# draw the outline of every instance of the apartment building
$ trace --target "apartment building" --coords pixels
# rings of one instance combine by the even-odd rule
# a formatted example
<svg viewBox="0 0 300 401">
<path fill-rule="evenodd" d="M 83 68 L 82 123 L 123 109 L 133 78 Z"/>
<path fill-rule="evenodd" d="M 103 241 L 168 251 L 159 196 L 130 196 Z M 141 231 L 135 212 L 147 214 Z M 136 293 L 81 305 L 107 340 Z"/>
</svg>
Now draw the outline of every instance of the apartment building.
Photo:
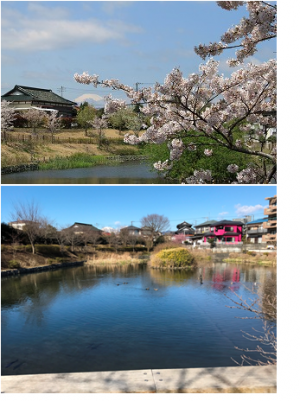
<svg viewBox="0 0 300 401">
<path fill-rule="evenodd" d="M 277 244 L 277 195 L 275 195 L 275 196 L 264 199 L 269 201 L 269 205 L 268 207 L 264 209 L 264 215 L 267 216 L 267 221 L 263 223 L 263 228 L 267 230 L 267 232 L 263 237 L 263 242 L 265 242 L 268 244 L 276 246 Z"/>
</svg>

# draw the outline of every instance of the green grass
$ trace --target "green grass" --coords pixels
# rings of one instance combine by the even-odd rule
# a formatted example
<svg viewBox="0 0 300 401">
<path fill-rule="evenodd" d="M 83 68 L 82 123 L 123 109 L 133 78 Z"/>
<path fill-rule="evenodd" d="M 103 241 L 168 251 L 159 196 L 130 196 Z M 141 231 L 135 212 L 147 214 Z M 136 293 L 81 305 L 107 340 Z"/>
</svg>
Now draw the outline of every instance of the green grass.
<svg viewBox="0 0 300 401">
<path fill-rule="evenodd" d="M 82 168 L 91 167 L 99 165 L 116 164 L 118 163 L 116 161 L 108 160 L 102 155 L 92 155 L 81 153 L 76 153 L 76 154 L 63 158 L 56 158 L 46 163 L 41 163 L 39 167 L 40 170 L 54 170 L 59 169 L 59 170 L 63 169 Z"/>
</svg>

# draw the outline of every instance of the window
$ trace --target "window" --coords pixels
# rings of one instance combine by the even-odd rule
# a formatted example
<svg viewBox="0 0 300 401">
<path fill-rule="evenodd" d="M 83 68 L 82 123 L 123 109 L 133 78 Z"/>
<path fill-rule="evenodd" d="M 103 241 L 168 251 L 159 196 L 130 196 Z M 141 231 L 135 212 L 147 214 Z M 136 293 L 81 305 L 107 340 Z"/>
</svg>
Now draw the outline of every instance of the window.
<svg viewBox="0 0 300 401">
<path fill-rule="evenodd" d="M 233 232 L 233 227 L 225 227 L 225 232 Z"/>
<path fill-rule="evenodd" d="M 226 237 L 225 240 L 227 242 L 233 242 L 234 240 L 234 238 L 232 237 Z"/>
</svg>

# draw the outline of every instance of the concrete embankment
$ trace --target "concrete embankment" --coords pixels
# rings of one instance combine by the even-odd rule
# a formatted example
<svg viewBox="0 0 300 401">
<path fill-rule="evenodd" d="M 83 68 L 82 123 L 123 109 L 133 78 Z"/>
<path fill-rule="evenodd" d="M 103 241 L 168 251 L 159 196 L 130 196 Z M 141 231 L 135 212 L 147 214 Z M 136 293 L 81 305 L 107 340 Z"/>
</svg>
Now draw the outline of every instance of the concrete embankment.
<svg viewBox="0 0 300 401">
<path fill-rule="evenodd" d="M 177 369 L 157 369 L 124 371 L 72 373 L 30 375 L 1 376 L 1 392 L 6 393 L 276 393 L 277 384 L 276 375 L 276 366 L 248 366 L 246 367 L 228 367 Z"/>
<path fill-rule="evenodd" d="M 83 265 L 85 261 L 80 261 L 76 262 L 70 262 L 58 264 L 54 264 L 36 267 L 30 268 L 21 268 L 17 269 L 5 270 L 1 271 L 1 277 L 9 276 L 13 276 L 21 274 L 26 274 L 40 272 L 42 271 L 55 270 L 66 267 L 78 266 Z"/>
</svg>

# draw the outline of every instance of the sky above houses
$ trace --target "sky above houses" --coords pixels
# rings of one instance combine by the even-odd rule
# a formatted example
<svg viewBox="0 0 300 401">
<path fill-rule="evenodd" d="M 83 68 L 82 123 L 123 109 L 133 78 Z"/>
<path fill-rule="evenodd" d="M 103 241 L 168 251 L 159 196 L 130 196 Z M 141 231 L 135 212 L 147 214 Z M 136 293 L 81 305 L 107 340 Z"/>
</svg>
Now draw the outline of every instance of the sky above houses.
<svg viewBox="0 0 300 401">
<path fill-rule="evenodd" d="M 170 229 L 175 230 L 177 225 L 184 221 L 194 225 L 202 223 L 207 220 L 230 220 L 234 218 L 239 218 L 249 215 L 256 219 L 264 217 L 264 208 L 269 204 L 264 198 L 276 195 L 276 186 L 187 186 L 183 185 L 177 186 L 120 186 L 31 186 L 1 186 L 1 222 L 11 222 L 14 208 L 18 203 L 29 204 L 34 201 L 39 207 L 42 214 L 47 217 L 59 226 L 66 226 L 78 222 L 95 225 L 100 228 L 107 227 L 118 228 L 130 225 L 140 226 L 141 218 L 150 214 L 157 214 L 166 216 L 170 221 Z"/>
<path fill-rule="evenodd" d="M 187 75 L 198 71 L 199 64 L 204 62 L 193 52 L 194 46 L 212 41 L 219 41 L 221 35 L 231 26 L 239 23 L 240 19 L 247 14 L 244 8 L 229 12 L 218 7 L 215 1 L 53 1 L 1 1 L 1 12 L 1 94 L 7 93 L 15 84 L 50 89 L 68 99 L 80 103 L 86 100 L 98 107 L 103 107 L 103 97 L 109 94 L 110 90 L 98 87 L 86 86 L 76 83 L 73 78 L 74 73 L 88 72 L 99 75 L 99 79 L 118 79 L 125 84 L 136 87 L 136 82 L 141 87 L 164 81 L 165 77 L 173 68 L 178 67 Z M 248 60 L 257 64 L 275 57 L 276 43 L 269 40 L 260 46 L 258 52 Z M 224 61 L 230 56 L 228 52 L 218 58 L 220 62 L 220 72 L 228 75 L 230 70 Z M 122 93 L 114 92 L 115 97 L 124 98 Z"/>
</svg>

